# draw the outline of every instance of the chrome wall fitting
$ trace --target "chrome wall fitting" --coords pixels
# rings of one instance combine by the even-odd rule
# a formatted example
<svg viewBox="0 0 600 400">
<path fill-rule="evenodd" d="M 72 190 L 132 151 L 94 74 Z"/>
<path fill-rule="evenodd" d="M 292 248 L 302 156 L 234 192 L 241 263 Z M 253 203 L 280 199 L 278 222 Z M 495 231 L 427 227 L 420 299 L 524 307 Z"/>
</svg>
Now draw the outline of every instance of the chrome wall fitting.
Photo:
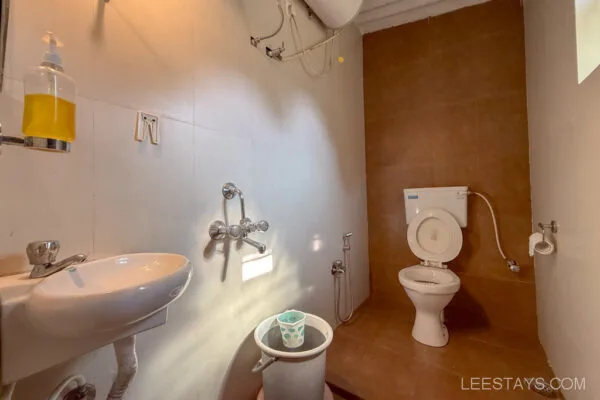
<svg viewBox="0 0 600 400">
<path fill-rule="evenodd" d="M 209 235 L 212 240 L 220 240 L 225 239 L 228 233 L 228 229 L 225 223 L 222 221 L 216 220 L 218 221 L 213 222 L 209 227 Z"/>
<path fill-rule="evenodd" d="M 235 240 L 240 240 L 254 247 L 262 254 L 266 252 L 268 246 L 248 238 L 248 235 L 255 232 L 267 232 L 270 226 L 266 220 L 254 222 L 246 216 L 245 201 L 243 193 L 234 183 L 226 183 L 222 188 L 222 195 L 227 200 L 233 200 L 237 195 L 240 200 L 241 218 L 239 225 L 228 225 L 223 221 L 218 220 L 213 222 L 209 227 L 209 235 L 212 240 L 222 240 L 228 238 Z"/>
<path fill-rule="evenodd" d="M 283 59 L 282 55 L 285 51 L 285 43 L 282 43 L 282 46 L 278 48 L 272 48 L 267 46 L 265 49 L 265 53 L 268 58 L 274 59 L 278 61 L 282 61 Z"/>
<path fill-rule="evenodd" d="M 548 237 L 548 231 L 554 234 L 558 233 L 558 223 L 554 220 L 553 220 L 548 224 L 538 223 L 538 226 L 541 231 L 543 237 L 543 241 L 546 243 L 550 243 L 551 242 Z"/>
<path fill-rule="evenodd" d="M 226 200 L 232 200 L 237 194 L 240 200 L 241 213 L 241 217 L 242 221 L 246 219 L 245 205 L 245 201 L 243 193 L 235 184 L 231 183 L 225 183 L 222 188 L 222 194 Z"/>
<path fill-rule="evenodd" d="M 558 233 L 558 224 L 556 221 L 552 220 L 549 224 L 538 223 L 538 226 L 542 231 L 543 234 L 546 230 L 550 230 L 553 233 Z"/>
<path fill-rule="evenodd" d="M 331 269 L 331 274 L 335 276 L 338 276 L 344 274 L 346 270 L 346 268 L 344 265 L 342 260 L 337 260 L 333 262 Z"/>
<path fill-rule="evenodd" d="M 235 196 L 235 195 L 239 193 L 242 200 L 243 200 L 243 196 L 242 192 L 238 189 L 236 185 L 232 183 L 227 183 L 223 185 L 222 189 L 222 193 L 225 199 L 232 200 Z"/>
</svg>

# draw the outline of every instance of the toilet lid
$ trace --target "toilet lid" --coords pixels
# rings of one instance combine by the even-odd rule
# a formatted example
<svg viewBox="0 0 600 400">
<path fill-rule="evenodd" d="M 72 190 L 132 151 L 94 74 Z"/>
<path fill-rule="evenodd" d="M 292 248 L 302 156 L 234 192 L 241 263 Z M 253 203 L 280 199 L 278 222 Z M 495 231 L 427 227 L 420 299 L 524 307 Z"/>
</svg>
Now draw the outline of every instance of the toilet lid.
<svg viewBox="0 0 600 400">
<path fill-rule="evenodd" d="M 450 261 L 457 257 L 462 247 L 463 240 L 461 228 L 453 216 L 445 210 L 437 208 L 429 208 L 421 211 L 412 219 L 409 225 L 407 235 L 408 243 L 411 250 L 416 256 L 425 261 L 430 261 L 434 263 L 441 263 Z"/>
</svg>

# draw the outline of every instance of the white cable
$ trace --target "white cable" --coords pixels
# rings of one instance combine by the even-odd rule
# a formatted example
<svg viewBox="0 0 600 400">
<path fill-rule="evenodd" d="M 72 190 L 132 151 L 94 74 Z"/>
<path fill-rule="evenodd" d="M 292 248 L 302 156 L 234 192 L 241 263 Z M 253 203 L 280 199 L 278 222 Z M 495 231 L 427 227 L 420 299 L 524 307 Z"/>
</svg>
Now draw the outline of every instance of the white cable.
<svg viewBox="0 0 600 400">
<path fill-rule="evenodd" d="M 314 77 L 319 77 L 323 76 L 329 72 L 331 66 L 331 62 L 328 63 L 328 59 L 330 62 L 330 56 L 327 48 L 326 47 L 324 58 L 325 56 L 323 68 L 319 71 L 316 71 L 312 66 L 312 60 L 310 57 L 310 52 L 304 52 L 301 50 L 297 52 L 301 53 L 300 58 L 301 63 L 305 71 L 309 76 Z M 296 49 L 305 49 L 304 46 L 300 30 L 294 13 L 292 13 L 290 17 L 290 27 L 293 41 Z"/>
<path fill-rule="evenodd" d="M 487 205 L 491 213 L 494 228 L 497 246 L 500 253 L 503 259 L 507 260 L 507 258 L 501 246 L 499 235 L 498 225 L 497 222 L 494 211 L 492 206 L 488 199 L 482 194 L 477 192 L 469 191 L 468 194 L 473 194 L 483 199 Z"/>
<path fill-rule="evenodd" d="M 289 56 L 280 58 L 279 61 L 284 62 L 288 62 L 299 59 L 304 70 L 309 76 L 315 78 L 324 76 L 329 73 L 333 66 L 333 60 L 335 51 L 334 44 L 335 39 L 342 33 L 342 30 L 334 30 L 330 36 L 307 47 L 304 46 L 301 32 L 296 17 L 296 10 L 293 2 L 289 0 L 276 0 L 276 4 L 281 13 L 282 19 L 282 24 L 273 34 L 258 38 L 252 37 L 252 39 L 256 41 L 255 46 L 257 47 L 263 41 L 277 35 L 281 30 L 285 18 L 289 18 L 290 27 L 290 31 L 294 44 L 296 52 Z M 317 71 L 313 66 L 313 62 L 311 56 L 311 52 L 325 46 L 323 67 Z"/>
<path fill-rule="evenodd" d="M 0 394 L 0 400 L 11 400 L 12 398 L 16 383 L 12 383 L 2 387 Z"/>
<path fill-rule="evenodd" d="M 281 4 L 282 3 L 277 2 L 277 5 L 281 15 L 281 20 L 279 26 L 273 33 L 265 35 L 265 36 L 255 38 L 256 42 L 256 45 L 265 40 L 272 38 L 278 34 L 280 33 L 283 28 L 285 21 L 285 16 L 283 8 Z"/>
<path fill-rule="evenodd" d="M 330 46 L 331 44 L 339 34 L 339 32 L 334 32 L 332 36 L 305 48 L 302 36 L 296 17 L 296 11 L 292 2 L 288 2 L 285 8 L 285 14 L 288 16 L 290 25 L 290 31 L 296 51 L 296 53 L 282 59 L 281 61 L 286 62 L 299 58 L 303 68 L 308 75 L 312 77 L 320 77 L 325 75 L 331 70 L 332 66 L 333 51 Z M 325 45 L 325 50 L 323 67 L 318 71 L 313 68 L 312 64 L 311 53 L 315 50 Z"/>
<path fill-rule="evenodd" d="M 299 51 L 289 56 L 282 58 L 282 62 L 287 62 L 292 61 L 317 49 L 328 44 L 337 38 L 342 32 L 342 29 L 334 32 L 332 36 L 314 44 L 305 49 Z"/>
</svg>

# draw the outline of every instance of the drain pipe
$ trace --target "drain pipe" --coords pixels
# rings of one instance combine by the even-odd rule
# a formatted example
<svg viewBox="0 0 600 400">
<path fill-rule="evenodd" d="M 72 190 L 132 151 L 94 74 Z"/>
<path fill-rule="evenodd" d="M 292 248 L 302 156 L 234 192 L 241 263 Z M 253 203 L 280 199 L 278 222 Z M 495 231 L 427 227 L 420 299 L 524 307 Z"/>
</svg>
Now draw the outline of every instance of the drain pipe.
<svg viewBox="0 0 600 400">
<path fill-rule="evenodd" d="M 73 375 L 66 378 L 53 392 L 47 400 L 94 400 L 96 396 L 96 390 L 94 385 L 87 383 L 85 378 L 81 375 Z"/>
<path fill-rule="evenodd" d="M 107 398 L 107 400 L 122 400 L 130 384 L 136 375 L 138 364 L 135 346 L 135 336 L 131 336 L 117 341 L 113 343 L 118 367 L 118 372 Z"/>
</svg>

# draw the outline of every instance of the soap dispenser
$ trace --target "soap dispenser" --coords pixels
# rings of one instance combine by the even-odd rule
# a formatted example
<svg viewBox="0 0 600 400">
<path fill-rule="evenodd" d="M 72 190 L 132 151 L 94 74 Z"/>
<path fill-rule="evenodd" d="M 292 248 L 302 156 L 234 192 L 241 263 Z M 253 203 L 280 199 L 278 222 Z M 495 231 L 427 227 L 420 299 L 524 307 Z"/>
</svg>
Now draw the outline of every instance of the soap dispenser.
<svg viewBox="0 0 600 400">
<path fill-rule="evenodd" d="M 43 39 L 48 46 L 48 50 L 44 54 L 40 65 L 30 70 L 24 77 L 24 83 L 25 99 L 22 129 L 29 147 L 45 150 L 66 152 L 70 151 L 70 143 L 75 140 L 76 90 L 76 85 L 74 80 L 64 72 L 62 60 L 57 48 L 62 47 L 54 33 L 48 32 Z"/>
</svg>

